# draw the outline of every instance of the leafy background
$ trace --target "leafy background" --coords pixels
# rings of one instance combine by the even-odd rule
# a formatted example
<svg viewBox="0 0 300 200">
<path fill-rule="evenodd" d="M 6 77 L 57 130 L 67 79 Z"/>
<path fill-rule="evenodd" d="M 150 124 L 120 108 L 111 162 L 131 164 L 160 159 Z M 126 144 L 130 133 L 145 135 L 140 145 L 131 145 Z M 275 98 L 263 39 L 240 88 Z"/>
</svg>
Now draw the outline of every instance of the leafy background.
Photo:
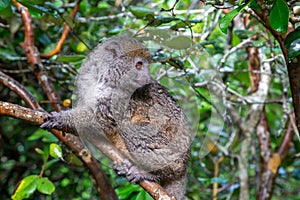
<svg viewBox="0 0 300 200">
<path fill-rule="evenodd" d="M 189 166 L 187 194 L 189 199 L 242 199 L 240 162 L 246 139 L 251 137 L 247 157 L 248 190 L 250 199 L 261 199 L 262 175 L 268 170 L 274 173 L 274 182 L 269 183 L 273 189 L 272 199 L 299 199 L 300 162 L 298 153 L 300 147 L 298 139 L 295 135 L 286 147 L 286 156 L 276 157 L 288 130 L 288 125 L 293 119 L 293 108 L 286 62 L 299 56 L 299 40 L 300 34 L 298 26 L 300 17 L 299 4 L 295 1 L 276 0 L 267 2 L 253 1 L 242 2 L 192 1 L 92 1 L 82 0 L 74 20 L 70 14 L 78 2 L 66 1 L 23 0 L 18 2 L 28 8 L 31 15 L 35 46 L 42 55 L 41 65 L 36 66 L 47 73 L 62 104 L 66 108 L 70 107 L 77 71 L 90 49 L 94 47 L 104 38 L 119 34 L 126 33 L 164 37 L 163 45 L 145 40 L 145 44 L 150 48 L 153 60 L 151 67 L 152 75 L 166 87 L 184 108 L 191 123 L 195 134 Z M 36 125 L 6 116 L 0 116 L 0 199 L 20 199 L 24 198 L 37 199 L 100 199 L 87 170 L 82 163 L 65 144 L 50 133 L 42 130 Z M 45 110 L 52 111 L 53 109 L 20 44 L 25 39 L 24 23 L 14 1 L 2 0 L 0 4 L 0 71 L 17 81 L 29 90 Z M 152 199 L 140 186 L 128 183 L 124 178 L 116 176 L 110 167 L 111 163 L 108 158 L 102 158 L 99 163 L 115 189 L 119 199 Z M 255 49 L 260 65 L 267 63 L 271 70 L 267 72 L 271 80 L 266 99 L 261 102 L 251 102 L 251 97 L 258 89 L 255 85 L 255 73 L 262 77 L 261 69 L 250 68 L 252 59 L 249 48 Z M 265 113 L 263 129 L 269 139 L 267 146 L 269 157 L 264 152 L 259 134 L 259 123 L 251 124 L 249 118 L 253 112 L 253 106 L 260 104 L 264 107 L 259 116 Z M 26 106 L 25 102 L 19 96 L 4 85 L 0 83 L 0 100 Z M 70 31 L 59 53 L 50 57 L 44 56 L 56 47 L 66 24 L 70 27 Z M 270 15 L 269 20 L 261 21 L 251 11 L 257 14 L 266 13 Z M 214 78 L 221 82 L 218 89 L 206 82 Z M 232 110 L 237 112 L 240 123 L 234 120 Z M 284 35 L 285 47 L 278 40 Z M 247 129 L 240 127 L 242 123 L 248 125 Z M 223 113 L 225 117 L 218 116 L 217 112 Z M 282 51 L 284 47 L 288 54 Z M 251 133 L 249 137 L 247 130 Z"/>
</svg>

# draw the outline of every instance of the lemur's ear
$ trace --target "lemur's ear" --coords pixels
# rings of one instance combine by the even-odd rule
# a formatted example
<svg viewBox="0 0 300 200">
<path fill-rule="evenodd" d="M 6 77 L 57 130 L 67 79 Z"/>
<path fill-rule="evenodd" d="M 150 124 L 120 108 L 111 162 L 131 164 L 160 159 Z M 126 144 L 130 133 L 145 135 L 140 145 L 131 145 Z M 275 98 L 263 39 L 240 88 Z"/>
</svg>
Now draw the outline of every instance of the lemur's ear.
<svg viewBox="0 0 300 200">
<path fill-rule="evenodd" d="M 114 58 L 118 57 L 121 51 L 121 48 L 120 44 L 119 44 L 115 41 L 107 41 L 109 42 L 105 43 L 105 45 L 104 49 Z"/>
</svg>

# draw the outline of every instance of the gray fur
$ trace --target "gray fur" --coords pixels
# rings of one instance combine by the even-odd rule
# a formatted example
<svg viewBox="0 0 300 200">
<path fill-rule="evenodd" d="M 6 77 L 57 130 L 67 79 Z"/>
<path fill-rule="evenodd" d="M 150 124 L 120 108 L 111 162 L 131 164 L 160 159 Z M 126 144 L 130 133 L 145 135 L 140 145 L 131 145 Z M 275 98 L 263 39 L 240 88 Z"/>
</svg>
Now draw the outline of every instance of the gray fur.
<svg viewBox="0 0 300 200">
<path fill-rule="evenodd" d="M 41 127 L 47 129 L 55 128 L 78 133 L 83 138 L 92 138 L 100 141 L 104 136 L 127 154 L 128 160 L 114 166 L 118 174 L 126 176 L 131 182 L 136 183 L 142 180 L 160 181 L 163 187 L 165 186 L 168 192 L 179 200 L 184 199 L 187 167 L 190 151 L 191 137 L 188 123 L 181 109 L 165 89 L 155 81 L 151 80 L 148 66 L 150 61 L 150 56 L 148 50 L 133 38 L 120 36 L 111 38 L 95 48 L 81 68 L 77 80 L 77 91 L 78 101 L 72 110 L 55 113 L 45 119 L 45 123 Z"/>
</svg>

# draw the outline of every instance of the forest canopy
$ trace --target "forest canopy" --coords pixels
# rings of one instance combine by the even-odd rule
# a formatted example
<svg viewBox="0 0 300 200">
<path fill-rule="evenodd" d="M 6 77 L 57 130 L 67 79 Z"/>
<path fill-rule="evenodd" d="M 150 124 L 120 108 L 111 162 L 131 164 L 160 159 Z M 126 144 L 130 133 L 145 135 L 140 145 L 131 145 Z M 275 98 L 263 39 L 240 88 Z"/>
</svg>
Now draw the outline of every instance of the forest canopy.
<svg viewBox="0 0 300 200">
<path fill-rule="evenodd" d="M 160 82 L 172 95 L 183 109 L 191 126 L 193 138 L 192 151 L 189 163 L 187 189 L 186 193 L 187 199 L 299 199 L 300 163 L 299 159 L 300 141 L 299 133 L 300 127 L 300 30 L 300 2 L 293 0 L 208 1 L 190 0 L 159 1 L 109 0 L 97 1 L 79 0 L 75 1 L 61 0 L 56 1 L 38 0 L 0 0 L 0 7 L 0 199 L 145 199 L 158 198 L 164 196 L 154 192 L 160 186 L 153 183 L 131 184 L 123 177 L 117 176 L 111 166 L 118 157 L 112 146 L 100 151 L 89 151 L 77 135 L 56 130 L 49 132 L 38 127 L 43 123 L 43 118 L 53 111 L 69 110 L 76 101 L 75 88 L 76 76 L 81 65 L 85 61 L 91 50 L 104 40 L 115 35 L 125 35 L 137 38 L 150 50 L 151 58 L 150 70 L 152 78 Z M 103 156 L 102 151 L 114 152 L 109 156 Z"/>
</svg>

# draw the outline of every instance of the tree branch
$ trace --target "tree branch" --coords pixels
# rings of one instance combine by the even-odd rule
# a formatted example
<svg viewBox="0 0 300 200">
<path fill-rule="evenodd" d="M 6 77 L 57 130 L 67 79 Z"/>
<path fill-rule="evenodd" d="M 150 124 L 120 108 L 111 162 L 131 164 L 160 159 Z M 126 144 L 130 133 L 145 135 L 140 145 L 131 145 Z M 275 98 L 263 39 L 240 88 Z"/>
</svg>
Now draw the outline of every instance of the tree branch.
<svg viewBox="0 0 300 200">
<path fill-rule="evenodd" d="M 289 79 L 293 102 L 294 112 L 295 117 L 290 115 L 290 118 L 287 129 L 284 135 L 284 137 L 276 153 L 272 153 L 270 147 L 264 146 L 264 156 L 262 180 L 259 193 L 258 194 L 257 199 L 271 199 L 278 170 L 289 149 L 293 138 L 294 133 L 293 124 L 295 119 L 296 122 L 296 132 L 299 133 L 300 131 L 300 83 L 299 79 L 300 75 L 300 56 L 298 56 L 291 62 L 288 57 L 288 52 L 284 45 L 284 42 L 287 34 L 280 33 L 276 31 L 271 27 L 269 19 L 269 10 L 263 8 L 260 10 L 254 10 L 254 16 L 271 32 L 274 37 L 278 41 L 280 46 L 287 65 Z M 292 31 L 293 28 L 288 31 Z"/>
<path fill-rule="evenodd" d="M 14 118 L 23 120 L 27 122 L 32 123 L 36 125 L 41 125 L 43 122 L 43 118 L 48 114 L 40 111 L 36 111 L 26 108 L 22 107 L 18 105 L 0 101 L 0 115 L 4 115 L 14 117 Z M 72 151 L 81 158 L 88 167 L 89 165 L 89 169 L 94 171 L 99 169 L 95 164 L 95 160 L 87 148 L 83 146 L 78 137 L 68 133 L 62 134 L 61 131 L 55 130 L 50 131 L 68 146 L 69 146 Z M 164 189 L 158 184 L 154 182 L 146 181 L 142 181 L 139 183 L 155 200 L 161 199 L 166 200 L 170 199 L 174 200 L 174 198 L 171 198 Z M 116 162 L 120 163 L 125 159 L 124 155 L 112 144 L 108 142 L 102 142 L 94 145 L 98 148 L 111 159 Z M 101 191 L 100 196 L 103 199 L 116 199 L 118 198 L 111 195 L 116 194 L 110 190 L 113 188 L 109 188 L 105 181 L 102 179 L 106 179 L 106 177 L 103 177 L 99 170 L 98 173 L 92 174 L 102 180 L 99 184 L 97 181 L 97 189 Z"/>
<path fill-rule="evenodd" d="M 11 116 L 34 124 L 39 125 L 43 123 L 43 118 L 46 114 L 40 106 L 32 94 L 22 85 L 15 80 L 1 72 L 0 73 L 0 82 L 18 94 L 25 102 L 32 109 L 26 108 L 21 107 L 10 103 L 0 102 L 0 114 Z M 91 154 L 82 143 L 79 138 L 73 135 L 69 134 L 63 134 L 59 131 L 53 130 L 52 132 L 58 139 L 66 144 L 83 162 L 89 170 L 91 177 L 95 180 L 95 184 L 101 198 L 109 200 L 112 199 L 118 199 L 113 188 L 108 179 L 103 172 L 98 162 L 93 158 Z M 39 110 L 40 111 L 35 111 L 31 109 Z M 88 157 L 90 159 L 84 159 Z M 81 152 L 85 152 L 84 154 Z"/>
<path fill-rule="evenodd" d="M 42 54 L 41 56 L 45 58 L 49 58 L 59 53 L 61 50 L 63 44 L 66 39 L 70 29 L 69 23 L 68 25 L 66 22 L 64 30 L 61 37 L 56 46 L 55 49 L 50 52 L 46 54 Z M 72 19 L 75 18 L 76 14 L 78 11 L 80 4 L 81 0 L 78 0 L 77 3 L 76 3 L 74 8 L 70 15 Z"/>
<path fill-rule="evenodd" d="M 249 163 L 248 162 L 250 145 L 251 147 L 252 136 L 259 121 L 261 114 L 263 110 L 264 106 L 263 104 L 253 104 L 251 107 L 251 111 L 249 112 L 247 126 L 249 127 L 244 133 L 244 140 L 242 141 L 240 154 L 239 157 L 239 169 L 240 173 L 239 174 L 241 186 L 240 199 L 249 199 L 248 172 Z M 268 92 L 270 84 L 271 78 L 269 74 L 271 69 L 270 64 L 262 61 L 266 58 L 260 58 L 263 66 L 260 69 L 262 73 L 261 72 L 261 76 L 260 83 L 259 81 L 257 92 L 253 93 L 253 97 L 259 101 L 263 101 L 266 99 Z"/>
<path fill-rule="evenodd" d="M 271 156 L 272 156 L 272 152 L 270 144 L 270 133 L 269 126 L 267 121 L 265 109 L 264 110 L 260 118 L 260 121 L 257 127 L 257 133 L 260 146 L 260 150 L 262 165 L 262 170 L 259 181 L 259 184 L 257 196 L 257 200 L 262 200 L 267 199 L 269 194 L 270 194 L 269 187 L 267 186 L 270 179 L 269 178 L 270 173 L 268 168 Z"/>
<path fill-rule="evenodd" d="M 269 21 L 269 17 L 268 12 L 267 10 L 263 10 L 259 12 L 255 10 L 255 13 L 259 20 L 266 28 L 266 29 L 270 31 L 279 44 L 285 59 L 285 61 L 287 64 L 289 79 L 292 95 L 293 100 L 293 104 L 297 128 L 299 133 L 300 131 L 300 83 L 299 79 L 300 75 L 300 55 L 299 55 L 291 61 L 289 60 L 288 55 L 288 50 L 285 48 L 284 43 L 287 34 L 283 34 L 276 31 L 272 28 Z M 293 30 L 288 30 L 291 31 Z"/>
<path fill-rule="evenodd" d="M 20 44 L 23 50 L 26 55 L 27 59 L 31 66 L 35 75 L 39 81 L 45 92 L 53 107 L 56 111 L 60 111 L 61 109 L 60 100 L 57 95 L 52 84 L 50 83 L 48 75 L 43 71 L 42 66 L 40 60 L 39 53 L 37 49 L 34 44 L 34 31 L 31 25 L 31 16 L 26 7 L 19 3 L 15 0 L 12 0 L 12 2 L 20 12 L 24 23 L 24 27 L 25 37 L 24 41 Z"/>
<path fill-rule="evenodd" d="M 295 115 L 296 123 L 298 131 L 299 133 L 300 131 L 300 79 L 299 81 L 300 73 L 300 55 L 298 55 L 295 59 L 287 64 L 289 78 L 290 86 L 292 94 L 294 111 Z"/>
<path fill-rule="evenodd" d="M 2 84 L 9 88 L 21 97 L 22 100 L 31 108 L 37 110 L 42 110 L 36 98 L 32 95 L 30 91 L 17 81 L 0 71 L 0 84 Z"/>
<path fill-rule="evenodd" d="M 47 115 L 47 113 L 41 111 L 43 111 L 36 99 L 24 86 L 17 81 L 0 71 L 0 82 L 7 87 L 18 94 L 23 101 L 32 109 L 26 108 L 21 107 L 10 103 L 0 102 L 0 115 L 6 115 L 14 117 L 36 125 L 39 125 L 43 123 L 43 116 Z M 113 188 L 108 179 L 102 171 L 98 162 L 98 161 L 93 158 L 91 154 L 82 143 L 79 138 L 73 135 L 69 134 L 63 134 L 59 131 L 53 130 L 52 132 L 58 139 L 66 144 L 83 162 L 89 170 L 92 178 L 95 180 L 95 184 L 101 198 L 109 200 L 112 199 L 118 199 Z M 81 152 L 88 152 L 84 154 Z M 84 159 L 88 157 L 91 159 Z M 38 109 L 39 111 L 33 111 Z"/>
</svg>

